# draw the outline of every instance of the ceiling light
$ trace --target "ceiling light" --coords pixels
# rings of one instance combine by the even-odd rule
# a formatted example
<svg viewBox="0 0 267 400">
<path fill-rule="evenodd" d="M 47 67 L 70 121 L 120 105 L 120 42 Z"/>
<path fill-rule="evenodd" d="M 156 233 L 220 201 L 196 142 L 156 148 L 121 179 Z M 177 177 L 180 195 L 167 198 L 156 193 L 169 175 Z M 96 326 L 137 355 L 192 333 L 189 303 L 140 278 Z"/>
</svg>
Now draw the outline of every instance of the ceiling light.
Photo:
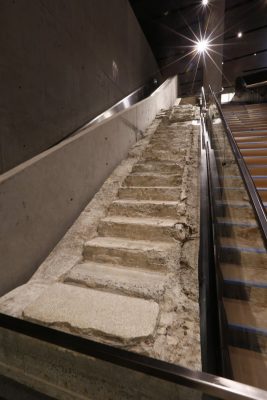
<svg viewBox="0 0 267 400">
<path fill-rule="evenodd" d="M 256 54 L 258 53 L 254 53 L 254 56 L 258 55 Z"/>
<path fill-rule="evenodd" d="M 202 5 L 206 6 L 208 4 L 208 0 L 202 0 Z"/>
<path fill-rule="evenodd" d="M 238 32 L 237 37 L 240 38 L 243 36 L 242 32 Z"/>
<path fill-rule="evenodd" d="M 199 53 L 205 53 L 208 49 L 209 43 L 207 39 L 203 39 L 201 40 L 200 40 L 196 43 L 195 50 Z"/>
</svg>

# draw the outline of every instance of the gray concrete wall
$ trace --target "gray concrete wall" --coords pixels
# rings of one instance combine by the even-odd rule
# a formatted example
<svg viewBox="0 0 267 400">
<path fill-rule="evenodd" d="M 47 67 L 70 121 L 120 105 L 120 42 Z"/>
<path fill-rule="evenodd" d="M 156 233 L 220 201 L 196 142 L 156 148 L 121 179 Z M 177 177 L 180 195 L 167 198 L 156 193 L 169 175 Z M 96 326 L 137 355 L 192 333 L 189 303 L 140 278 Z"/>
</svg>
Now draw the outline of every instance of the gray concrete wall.
<svg viewBox="0 0 267 400">
<path fill-rule="evenodd" d="M 129 147 L 137 141 L 139 132 L 146 129 L 160 109 L 171 107 L 177 96 L 177 78 L 172 78 L 151 96 L 139 103 L 96 126 L 84 130 L 72 137 L 5 173 L 0 176 L 0 295 L 26 282 L 64 234 L 115 167 L 126 157 Z"/>
<path fill-rule="evenodd" d="M 49 148 L 70 133 L 152 78 L 158 75 L 158 68 L 151 50 L 127 0 L 3 0 L 0 4 L 0 51 L 1 55 L 0 72 L 0 173 L 9 169 Z"/>
</svg>

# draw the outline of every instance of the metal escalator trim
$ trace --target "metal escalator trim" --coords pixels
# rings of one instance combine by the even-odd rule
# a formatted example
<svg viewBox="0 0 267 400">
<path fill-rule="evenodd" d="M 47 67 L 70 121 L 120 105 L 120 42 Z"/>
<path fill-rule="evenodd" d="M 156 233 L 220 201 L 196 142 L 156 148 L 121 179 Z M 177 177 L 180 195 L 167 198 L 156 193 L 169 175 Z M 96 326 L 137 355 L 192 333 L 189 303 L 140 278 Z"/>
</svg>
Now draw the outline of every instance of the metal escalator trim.
<svg viewBox="0 0 267 400">
<path fill-rule="evenodd" d="M 267 398 L 265 391 L 248 385 L 230 380 L 222 377 L 209 374 L 204 372 L 191 370 L 187 368 L 156 359 L 151 358 L 141 354 L 135 353 L 108 345 L 96 342 L 68 333 L 43 326 L 37 324 L 4 314 L 0 314 L 0 326 L 5 329 L 43 341 L 84 355 L 93 357 L 132 370 L 170 382 L 181 385 L 224 400 L 262 400 Z"/>
</svg>

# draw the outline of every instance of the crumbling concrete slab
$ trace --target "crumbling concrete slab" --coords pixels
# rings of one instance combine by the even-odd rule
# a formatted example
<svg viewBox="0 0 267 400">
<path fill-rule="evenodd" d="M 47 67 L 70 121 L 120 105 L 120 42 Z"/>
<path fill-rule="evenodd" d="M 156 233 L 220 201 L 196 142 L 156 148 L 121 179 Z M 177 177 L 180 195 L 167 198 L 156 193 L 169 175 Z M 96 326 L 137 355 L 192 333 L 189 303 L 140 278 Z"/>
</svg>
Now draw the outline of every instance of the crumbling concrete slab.
<svg viewBox="0 0 267 400">
<path fill-rule="evenodd" d="M 93 334 L 97 336 L 107 337 L 111 337 L 123 342 L 130 342 L 149 337 L 154 334 L 159 312 L 159 307 L 156 302 L 138 298 L 131 297 L 85 288 L 60 283 L 56 283 L 42 293 L 39 298 L 24 310 L 24 317 L 29 320 L 43 324 L 60 328 L 64 327 L 69 330 L 83 336 L 89 336 Z"/>
</svg>

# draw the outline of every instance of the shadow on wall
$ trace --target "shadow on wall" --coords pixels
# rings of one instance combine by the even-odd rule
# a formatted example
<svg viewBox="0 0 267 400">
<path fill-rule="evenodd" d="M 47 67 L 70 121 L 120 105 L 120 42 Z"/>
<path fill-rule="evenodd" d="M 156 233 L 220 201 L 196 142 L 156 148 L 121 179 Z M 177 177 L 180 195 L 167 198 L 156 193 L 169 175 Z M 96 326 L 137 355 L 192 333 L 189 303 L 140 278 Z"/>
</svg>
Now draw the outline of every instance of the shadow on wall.
<svg viewBox="0 0 267 400">
<path fill-rule="evenodd" d="M 124 0 L 66 0 L 62 1 L 20 0 L 21 1 L 0 1 L 1 29 L 6 33 L 1 36 L 0 43 L 2 60 L 0 70 L 2 76 L 0 106 L 1 111 L 0 118 L 1 127 L 0 148 L 0 173 L 8 170 L 24 161 L 29 159 L 57 143 L 69 134 L 153 78 L 161 81 L 157 63 L 142 31 L 128 2 Z"/>
</svg>

